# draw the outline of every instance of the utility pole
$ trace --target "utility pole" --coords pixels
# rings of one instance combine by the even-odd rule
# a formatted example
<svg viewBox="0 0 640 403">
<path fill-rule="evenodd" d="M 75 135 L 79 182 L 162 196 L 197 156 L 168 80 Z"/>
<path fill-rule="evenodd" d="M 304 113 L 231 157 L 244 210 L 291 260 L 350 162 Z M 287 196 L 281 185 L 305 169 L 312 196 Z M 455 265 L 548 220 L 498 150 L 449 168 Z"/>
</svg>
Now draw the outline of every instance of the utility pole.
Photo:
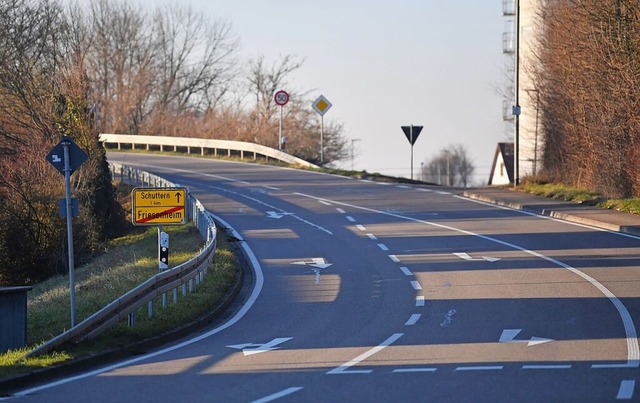
<svg viewBox="0 0 640 403">
<path fill-rule="evenodd" d="M 515 116 L 515 130 L 514 153 L 514 187 L 518 186 L 520 181 L 519 174 L 519 117 L 521 112 L 521 108 L 519 102 L 519 98 L 520 54 L 520 0 L 516 0 L 516 39 L 515 72 L 515 105 L 513 108 L 513 113 Z"/>
</svg>

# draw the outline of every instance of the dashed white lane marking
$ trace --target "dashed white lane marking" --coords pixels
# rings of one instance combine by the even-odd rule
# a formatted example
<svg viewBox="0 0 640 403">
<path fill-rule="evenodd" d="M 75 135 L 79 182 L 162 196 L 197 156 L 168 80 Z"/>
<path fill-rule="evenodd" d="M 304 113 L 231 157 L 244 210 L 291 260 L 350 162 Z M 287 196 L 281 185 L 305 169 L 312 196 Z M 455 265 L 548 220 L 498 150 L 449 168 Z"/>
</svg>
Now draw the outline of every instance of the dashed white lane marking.
<svg viewBox="0 0 640 403">
<path fill-rule="evenodd" d="M 431 368 L 427 367 L 425 368 L 407 368 L 395 369 L 391 372 L 394 373 L 413 373 L 432 372 L 436 372 L 437 368 Z"/>
<path fill-rule="evenodd" d="M 395 255 L 389 255 L 389 257 L 393 262 L 398 263 L 400 262 L 400 259 Z"/>
<path fill-rule="evenodd" d="M 355 222 L 356 220 L 351 216 L 346 216 L 347 220 L 351 222 Z"/>
<path fill-rule="evenodd" d="M 377 240 L 378 238 L 374 235 L 370 233 L 365 234 L 372 240 Z"/>
<path fill-rule="evenodd" d="M 407 276 L 412 276 L 413 274 L 408 268 L 403 266 L 404 267 L 400 267 L 400 270 Z"/>
<path fill-rule="evenodd" d="M 533 370 L 540 369 L 546 370 L 559 369 L 571 369 L 573 365 L 565 364 L 556 364 L 554 365 L 524 365 L 523 364 L 522 369 L 529 369 Z"/>
<path fill-rule="evenodd" d="M 405 324 L 405 326 L 411 326 L 416 324 L 420 318 L 421 316 L 421 314 L 412 314 Z"/>
<path fill-rule="evenodd" d="M 411 282 L 412 287 L 416 290 L 421 290 L 422 288 L 418 281 L 414 281 L 416 280 L 412 281 Z"/>
<path fill-rule="evenodd" d="M 486 371 L 497 370 L 501 370 L 505 367 L 503 366 L 463 366 L 455 368 L 455 371 Z"/>
<path fill-rule="evenodd" d="M 379 248 L 383 251 L 387 251 L 390 249 L 384 244 L 380 243 L 378 244 L 377 244 Z"/>
<path fill-rule="evenodd" d="M 291 387 L 281 391 L 273 394 L 254 401 L 251 403 L 265 403 L 273 401 L 296 392 L 303 389 L 303 387 Z"/>
<path fill-rule="evenodd" d="M 366 231 L 366 229 L 363 225 L 359 224 L 356 227 L 361 231 Z"/>
<path fill-rule="evenodd" d="M 371 356 L 381 351 L 392 344 L 405 334 L 401 333 L 395 333 L 387 339 L 377 346 L 356 357 L 356 358 L 329 371 L 325 374 L 362 374 L 371 373 L 373 370 L 347 370 L 350 368 L 365 360 Z"/>
<path fill-rule="evenodd" d="M 397 188 L 402 189 L 411 189 L 411 187 L 406 185 L 398 185 Z"/>
<path fill-rule="evenodd" d="M 563 262 L 535 251 L 527 249 L 516 244 L 511 243 L 489 236 L 442 224 L 409 217 L 394 213 L 377 210 L 365 207 L 341 202 L 333 201 L 334 203 L 352 208 L 415 222 L 423 223 L 432 226 L 472 236 L 505 246 L 512 249 L 521 251 L 534 257 L 542 259 L 567 270 L 579 276 L 589 283 L 607 297 L 617 310 L 622 321 L 625 332 L 628 354 L 627 363 L 620 365 L 600 364 L 592 365 L 592 368 L 636 368 L 640 367 L 640 344 L 638 340 L 638 334 L 631 316 L 625 305 L 605 286 L 594 278 L 583 272 Z M 322 199 L 317 197 L 301 193 L 295 193 L 295 194 L 314 199 Z"/>
<path fill-rule="evenodd" d="M 416 300 L 415 305 L 416 307 L 420 307 L 425 306 L 425 297 L 423 296 L 416 296 Z"/>
<path fill-rule="evenodd" d="M 633 396 L 634 391 L 635 387 L 635 380 L 623 380 L 620 385 L 620 386 L 616 399 L 621 400 L 628 400 L 632 398 Z"/>
<path fill-rule="evenodd" d="M 336 208 L 336 209 L 339 213 L 344 214 L 346 213 L 346 211 L 340 208 Z"/>
<path fill-rule="evenodd" d="M 421 188 L 417 189 L 418 191 L 427 192 L 433 192 L 433 190 L 432 189 L 428 189 Z"/>
<path fill-rule="evenodd" d="M 451 195 L 451 193 L 450 192 L 442 191 L 436 191 L 435 193 L 442 195 Z"/>
</svg>

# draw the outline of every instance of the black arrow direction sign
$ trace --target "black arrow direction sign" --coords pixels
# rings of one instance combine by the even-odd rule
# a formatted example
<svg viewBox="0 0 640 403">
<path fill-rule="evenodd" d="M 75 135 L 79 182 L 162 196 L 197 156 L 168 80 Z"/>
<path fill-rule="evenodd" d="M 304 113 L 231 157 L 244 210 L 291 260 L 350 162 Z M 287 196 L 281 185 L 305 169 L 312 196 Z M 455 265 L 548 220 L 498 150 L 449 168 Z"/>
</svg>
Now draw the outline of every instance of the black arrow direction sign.
<svg viewBox="0 0 640 403">
<path fill-rule="evenodd" d="M 175 197 L 176 195 L 177 203 L 180 204 L 181 193 L 180 192 L 176 192 Z"/>
</svg>

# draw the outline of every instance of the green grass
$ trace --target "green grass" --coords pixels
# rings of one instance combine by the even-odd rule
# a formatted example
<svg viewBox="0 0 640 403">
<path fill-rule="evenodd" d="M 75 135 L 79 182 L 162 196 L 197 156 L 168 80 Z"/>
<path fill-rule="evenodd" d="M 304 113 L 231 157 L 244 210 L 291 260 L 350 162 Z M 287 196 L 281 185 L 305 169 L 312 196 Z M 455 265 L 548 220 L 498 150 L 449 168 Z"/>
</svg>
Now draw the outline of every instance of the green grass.
<svg viewBox="0 0 640 403">
<path fill-rule="evenodd" d="M 588 205 L 635 214 L 640 214 L 640 199 L 636 198 L 626 199 L 609 199 L 599 193 L 586 189 L 576 188 L 570 187 L 555 183 L 546 183 L 526 182 L 519 186 L 520 190 L 542 196 L 559 199 L 577 202 Z"/>
<path fill-rule="evenodd" d="M 119 347 L 159 335 L 196 319 L 211 309 L 225 294 L 232 283 L 237 269 L 235 257 L 221 235 L 218 235 L 218 248 L 214 260 L 202 282 L 193 293 L 187 293 L 185 298 L 180 291 L 178 304 L 174 305 L 172 295 L 168 294 L 169 306 L 163 309 L 161 297 L 154 300 L 154 317 L 148 320 L 146 306 L 138 311 L 136 326 L 130 327 L 122 322 L 93 340 L 37 357 L 21 359 L 26 353 L 70 327 L 69 281 L 67 276 L 55 277 L 35 286 L 28 296 L 28 337 L 27 348 L 0 354 L 0 377 L 25 372 L 63 362 L 70 359 Z M 108 252 L 85 266 L 76 269 L 76 319 L 78 323 L 120 296 L 157 273 L 157 227 L 150 227 L 146 230 L 113 241 L 109 246 Z M 163 227 L 170 236 L 170 268 L 175 266 L 193 257 L 203 246 L 203 242 L 194 225 Z"/>
<path fill-rule="evenodd" d="M 578 202 L 591 205 L 596 205 L 605 199 L 603 196 L 595 192 L 585 189 L 568 187 L 560 184 L 550 183 L 546 183 L 542 184 L 538 183 L 526 183 L 521 186 L 521 189 L 527 192 L 542 196 L 565 200 Z"/>
</svg>

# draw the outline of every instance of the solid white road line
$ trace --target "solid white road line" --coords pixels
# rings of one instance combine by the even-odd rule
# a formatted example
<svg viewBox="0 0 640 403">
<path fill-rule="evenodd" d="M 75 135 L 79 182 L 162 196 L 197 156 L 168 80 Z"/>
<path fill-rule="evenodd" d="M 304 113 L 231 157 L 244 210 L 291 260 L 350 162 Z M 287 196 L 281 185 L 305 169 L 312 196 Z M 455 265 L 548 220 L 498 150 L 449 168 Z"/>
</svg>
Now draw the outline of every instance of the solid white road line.
<svg viewBox="0 0 640 403">
<path fill-rule="evenodd" d="M 628 310 L 618 297 L 613 294 L 608 288 L 594 278 L 578 269 L 556 259 L 528 249 L 521 246 L 486 235 L 479 234 L 473 232 L 439 223 L 414 218 L 390 212 L 373 209 L 342 202 L 332 201 L 333 203 L 352 208 L 375 213 L 414 222 L 421 223 L 435 227 L 448 230 L 475 237 L 513 249 L 547 261 L 553 264 L 563 268 L 579 276 L 589 283 L 607 297 L 617 310 L 622 322 L 625 332 L 625 336 L 628 352 L 627 363 L 622 365 L 612 364 L 592 365 L 592 368 L 635 368 L 640 367 L 640 346 L 637 331 L 632 318 Z M 325 200 L 320 198 L 311 195 L 300 193 L 295 194 L 317 200 Z M 470 199 L 464 199 L 474 202 L 476 202 Z M 537 216 L 535 213 L 530 215 Z"/>
<path fill-rule="evenodd" d="M 17 392 L 11 397 L 21 397 L 54 387 L 78 380 L 94 376 L 123 367 L 127 366 L 161 355 L 195 343 L 218 333 L 232 326 L 245 316 L 257 299 L 260 293 L 264 283 L 264 278 L 261 266 L 257 258 L 246 242 L 240 242 L 240 245 L 249 259 L 255 275 L 255 284 L 251 294 L 241 309 L 228 321 L 210 331 L 167 348 L 120 362 L 95 370 L 73 376 Z M 216 215 L 210 213 L 216 220 L 220 222 L 227 228 L 231 229 L 233 234 L 239 234 L 232 226 Z"/>
<path fill-rule="evenodd" d="M 303 387 L 291 387 L 281 391 L 273 394 L 254 401 L 251 403 L 265 403 L 273 401 L 296 392 L 303 389 Z"/>
<path fill-rule="evenodd" d="M 391 372 L 394 373 L 413 373 L 432 372 L 436 372 L 437 368 L 433 368 L 427 367 L 425 368 L 405 368 L 395 369 Z"/>
<path fill-rule="evenodd" d="M 415 325 L 420 318 L 421 316 L 421 314 L 412 314 L 405 324 L 405 326 L 410 326 Z"/>
<path fill-rule="evenodd" d="M 347 370 L 365 360 L 371 356 L 381 351 L 392 344 L 396 341 L 403 336 L 403 333 L 395 333 L 379 345 L 369 350 L 350 361 L 331 370 L 325 374 L 362 374 L 374 372 L 371 370 Z"/>
<path fill-rule="evenodd" d="M 620 386 L 616 399 L 621 400 L 628 400 L 632 398 L 633 396 L 634 391 L 635 387 L 635 380 L 623 380 L 620 385 Z"/>
<path fill-rule="evenodd" d="M 484 371 L 497 370 L 501 370 L 505 367 L 503 366 L 498 365 L 496 366 L 465 366 L 458 367 L 454 370 L 456 371 Z"/>
<path fill-rule="evenodd" d="M 531 370 L 540 369 L 548 370 L 555 369 L 571 369 L 573 365 L 565 364 L 551 364 L 549 365 L 524 365 L 523 364 L 522 369 L 533 369 Z"/>
</svg>

